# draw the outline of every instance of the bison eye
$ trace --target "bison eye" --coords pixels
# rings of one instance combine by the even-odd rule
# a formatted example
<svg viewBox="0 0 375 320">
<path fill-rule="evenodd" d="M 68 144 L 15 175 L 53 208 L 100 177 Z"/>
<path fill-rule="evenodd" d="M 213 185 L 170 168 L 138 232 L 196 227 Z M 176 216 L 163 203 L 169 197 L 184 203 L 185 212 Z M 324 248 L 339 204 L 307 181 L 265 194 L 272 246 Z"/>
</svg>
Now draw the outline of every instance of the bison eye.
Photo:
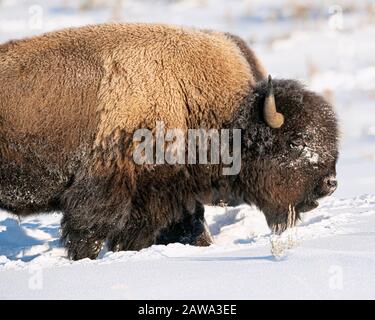
<svg viewBox="0 0 375 320">
<path fill-rule="evenodd" d="M 304 140 L 300 137 L 297 137 L 290 140 L 290 147 L 299 149 L 304 147 L 305 145 L 305 144 Z"/>
</svg>

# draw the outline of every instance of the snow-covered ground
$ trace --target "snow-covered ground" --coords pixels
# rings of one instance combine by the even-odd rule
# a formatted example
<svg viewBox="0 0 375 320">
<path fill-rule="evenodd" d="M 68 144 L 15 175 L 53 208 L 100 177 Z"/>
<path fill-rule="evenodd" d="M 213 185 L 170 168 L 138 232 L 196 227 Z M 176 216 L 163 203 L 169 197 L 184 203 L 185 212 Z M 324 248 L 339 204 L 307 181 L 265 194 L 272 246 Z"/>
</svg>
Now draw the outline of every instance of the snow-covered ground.
<svg viewBox="0 0 375 320">
<path fill-rule="evenodd" d="M 99 0 L 96 7 L 79 11 L 79 1 L 27 1 L 1 0 L 0 5 L 0 42 L 65 27 L 107 21 L 112 18 L 127 21 L 165 22 L 224 30 L 239 34 L 250 43 L 274 77 L 297 78 L 332 101 L 340 119 L 342 136 L 341 153 L 338 169 L 339 187 L 334 196 L 322 201 L 319 208 L 306 214 L 298 226 L 279 239 L 272 237 L 262 214 L 255 209 L 245 205 L 234 208 L 207 207 L 207 220 L 216 244 L 208 248 L 199 248 L 177 244 L 153 247 L 137 252 L 102 252 L 99 259 L 70 262 L 59 244 L 59 213 L 35 216 L 20 220 L 6 212 L 0 212 L 0 299 L 21 298 L 121 298 L 129 299 L 229 298 L 375 298 L 375 41 L 375 1 L 265 1 L 185 0 L 175 1 L 125 0 L 122 9 L 110 9 Z M 271 254 L 271 239 L 274 246 L 287 246 L 283 256 L 276 258 Z"/>
<path fill-rule="evenodd" d="M 270 235 L 264 219 L 260 213 L 245 206 L 234 208 L 209 208 L 208 213 L 210 231 L 215 235 L 216 244 L 208 248 L 201 248 L 176 244 L 165 246 L 156 246 L 137 252 L 104 253 L 98 260 L 86 259 L 74 262 L 67 260 L 62 249 L 58 248 L 59 215 L 29 218 L 20 223 L 4 214 L 0 216 L 0 224 L 4 230 L 0 234 L 1 251 L 0 264 L 0 299 L 23 298 L 73 299 L 77 298 L 168 299 L 218 299 L 307 298 L 311 299 L 326 298 L 375 298 L 375 229 L 375 196 L 362 196 L 350 199 L 326 201 L 317 211 L 308 214 L 297 228 L 290 231 L 290 238 L 281 239 L 281 244 L 290 240 L 295 247 L 286 251 L 283 257 L 275 258 L 270 251 Z"/>
</svg>

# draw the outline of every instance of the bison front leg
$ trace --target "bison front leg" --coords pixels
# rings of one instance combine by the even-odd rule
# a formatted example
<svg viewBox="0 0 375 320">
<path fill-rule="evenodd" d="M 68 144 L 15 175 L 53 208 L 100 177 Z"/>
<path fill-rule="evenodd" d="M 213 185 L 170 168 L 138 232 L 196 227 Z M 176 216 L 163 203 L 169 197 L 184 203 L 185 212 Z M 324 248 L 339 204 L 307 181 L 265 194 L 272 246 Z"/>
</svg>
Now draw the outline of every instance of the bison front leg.
<svg viewBox="0 0 375 320">
<path fill-rule="evenodd" d="M 191 213 L 186 210 L 184 210 L 183 216 L 181 220 L 175 222 L 160 231 L 156 239 L 155 244 L 161 244 L 178 243 L 189 244 L 197 246 L 208 246 L 212 244 L 212 239 L 206 225 L 204 217 L 204 206 L 200 203 L 196 201 L 195 209 L 193 213 Z"/>
<path fill-rule="evenodd" d="M 124 190 L 116 187 L 111 179 L 107 178 L 94 178 L 87 175 L 83 175 L 76 179 L 69 189 L 65 191 L 60 200 L 63 213 L 63 217 L 61 225 L 62 229 L 62 242 L 66 246 L 70 259 L 77 260 L 85 258 L 95 259 L 98 255 L 104 243 L 111 231 L 118 227 L 123 219 L 129 214 L 129 198 Z"/>
<path fill-rule="evenodd" d="M 191 240 L 189 244 L 196 246 L 207 246 L 212 245 L 213 241 L 207 226 L 204 216 L 204 208 L 203 204 L 197 201 L 196 204 L 194 213 L 191 216 L 190 224 L 190 228 Z M 188 230 L 189 228 L 185 226 L 185 230 Z"/>
<path fill-rule="evenodd" d="M 146 206 L 138 208 L 138 211 L 135 207 L 128 217 L 121 222 L 109 233 L 107 241 L 108 249 L 112 251 L 133 250 L 139 250 L 149 247 L 154 244 L 161 244 L 178 243 L 189 244 L 199 246 L 208 246 L 212 244 L 212 240 L 204 220 L 204 206 L 197 201 L 193 212 L 184 209 L 178 220 L 168 224 L 164 221 L 173 214 L 169 214 L 167 208 L 161 208 L 156 212 L 150 209 L 156 210 L 157 206 Z M 177 209 L 171 205 L 170 210 Z"/>
<path fill-rule="evenodd" d="M 110 251 L 124 251 L 128 250 L 137 251 L 149 247 L 154 243 L 154 239 L 155 229 L 148 221 L 141 219 L 139 220 L 131 216 L 125 223 L 121 223 L 110 231 L 107 240 L 107 246 Z"/>
<path fill-rule="evenodd" d="M 89 230 L 85 228 L 80 229 L 76 227 L 74 223 L 68 218 L 64 217 L 62 223 L 62 242 L 67 249 L 68 255 L 72 260 L 78 260 L 86 258 L 95 259 L 98 255 L 102 247 L 104 238 L 98 236 L 95 230 Z"/>
</svg>

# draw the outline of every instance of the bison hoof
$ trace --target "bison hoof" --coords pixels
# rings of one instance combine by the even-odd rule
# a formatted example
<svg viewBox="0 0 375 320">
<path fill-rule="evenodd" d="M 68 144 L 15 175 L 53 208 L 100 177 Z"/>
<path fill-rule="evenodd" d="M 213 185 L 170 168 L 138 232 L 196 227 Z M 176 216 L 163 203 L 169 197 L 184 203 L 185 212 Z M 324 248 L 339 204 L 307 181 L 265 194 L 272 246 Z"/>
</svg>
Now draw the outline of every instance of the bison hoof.
<svg viewBox="0 0 375 320">
<path fill-rule="evenodd" d="M 85 239 L 80 239 L 82 240 L 74 241 L 75 242 L 70 241 L 67 245 L 68 255 L 72 260 L 80 260 L 86 258 L 92 259 L 96 259 L 103 246 L 103 242 L 101 241 L 92 241 Z"/>
<path fill-rule="evenodd" d="M 191 245 L 198 246 L 209 246 L 214 243 L 210 235 L 207 231 L 205 231 L 195 238 L 194 241 L 191 242 Z"/>
</svg>

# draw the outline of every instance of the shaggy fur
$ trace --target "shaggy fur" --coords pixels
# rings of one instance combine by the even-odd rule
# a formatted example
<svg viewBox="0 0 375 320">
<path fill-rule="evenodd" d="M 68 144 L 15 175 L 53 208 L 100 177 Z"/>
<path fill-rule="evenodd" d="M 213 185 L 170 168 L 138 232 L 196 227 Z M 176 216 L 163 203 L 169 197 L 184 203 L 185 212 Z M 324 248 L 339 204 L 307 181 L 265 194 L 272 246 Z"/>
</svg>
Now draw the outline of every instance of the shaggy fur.
<svg viewBox="0 0 375 320">
<path fill-rule="evenodd" d="M 259 61 L 243 40 L 231 34 L 162 25 L 142 24 L 107 24 L 59 31 L 28 39 L 9 42 L 0 46 L 0 207 L 19 215 L 54 210 L 63 210 L 62 238 L 72 259 L 95 258 L 106 240 L 109 250 L 138 250 L 156 243 L 182 242 L 198 245 L 210 245 L 211 239 L 204 222 L 204 204 L 221 201 L 236 203 L 242 201 L 257 205 L 265 214 L 269 225 L 278 231 L 284 230 L 290 204 L 302 212 L 314 208 L 316 199 L 331 192 L 324 184 L 327 176 L 334 175 L 337 156 L 337 133 L 335 116 L 331 108 L 323 99 L 291 80 L 275 80 L 274 85 L 277 107 L 285 116 L 285 124 L 279 129 L 269 129 L 261 115 L 266 91 L 266 73 Z M 166 128 L 242 128 L 242 168 L 239 176 L 221 176 L 221 165 L 136 165 L 132 158 L 133 149 L 132 136 L 137 128 L 155 129 L 156 121 L 164 121 Z"/>
<path fill-rule="evenodd" d="M 237 196 L 243 198 L 245 202 L 254 204 L 263 211 L 271 228 L 280 233 L 286 228 L 290 206 L 295 207 L 298 219 L 300 212 L 304 212 L 315 208 L 318 204 L 316 200 L 333 192 L 336 188 L 336 164 L 338 157 L 338 132 L 336 118 L 331 106 L 321 97 L 307 90 L 295 80 L 273 80 L 276 104 L 278 109 L 285 117 L 285 124 L 279 129 L 272 129 L 264 125 L 262 113 L 265 96 L 267 92 L 267 81 L 260 82 L 244 102 L 244 107 L 240 108 L 231 126 L 242 129 L 243 137 L 242 162 L 242 170 L 233 183 L 233 191 Z"/>
</svg>

